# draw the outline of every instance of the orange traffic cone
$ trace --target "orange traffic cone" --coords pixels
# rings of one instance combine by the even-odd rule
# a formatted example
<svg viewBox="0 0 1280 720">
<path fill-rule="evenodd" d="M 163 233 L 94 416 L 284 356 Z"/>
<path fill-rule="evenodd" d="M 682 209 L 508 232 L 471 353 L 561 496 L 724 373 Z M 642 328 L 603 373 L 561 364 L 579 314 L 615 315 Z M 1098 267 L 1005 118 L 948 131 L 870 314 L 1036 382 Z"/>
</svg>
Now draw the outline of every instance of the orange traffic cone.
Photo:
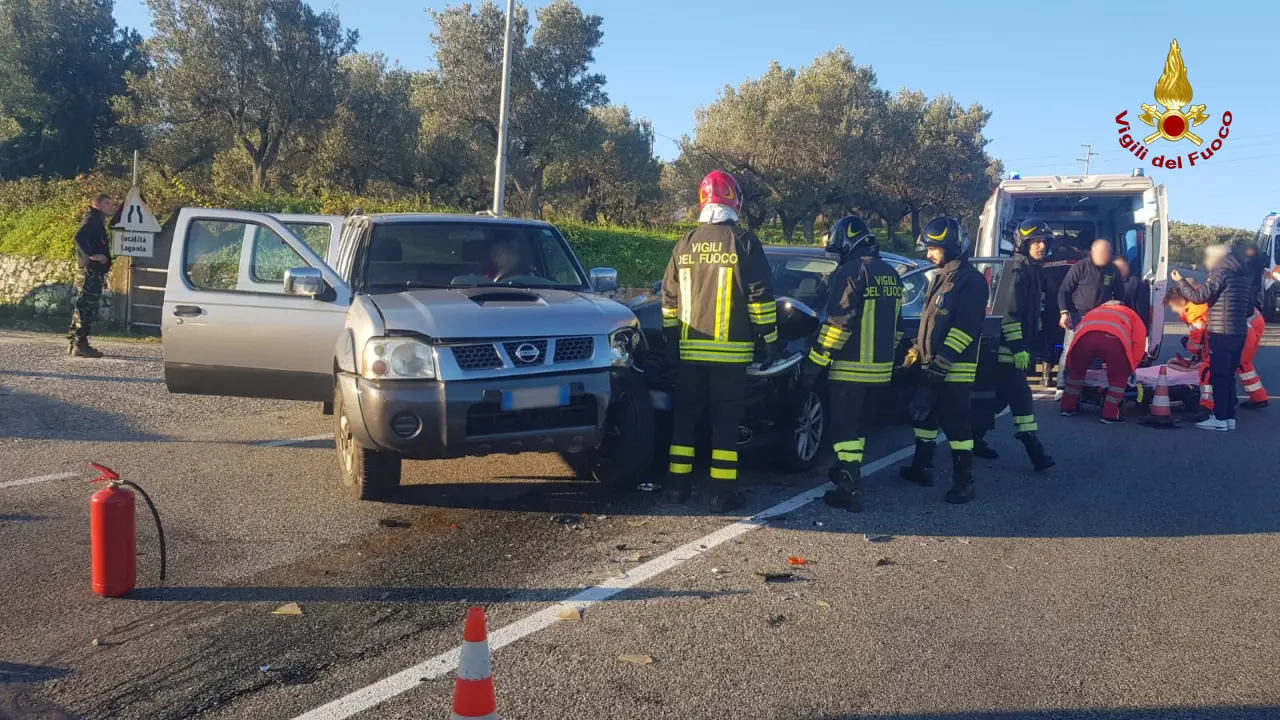
<svg viewBox="0 0 1280 720">
<path fill-rule="evenodd" d="M 1142 425 L 1163 429 L 1171 429 L 1176 428 L 1171 412 L 1168 387 L 1167 366 L 1162 365 L 1159 374 L 1155 391 L 1148 414 L 1142 421 Z"/>
<path fill-rule="evenodd" d="M 464 630 L 464 635 L 457 674 L 451 720 L 497 720 L 495 692 L 493 682 L 484 609 L 474 606 L 467 613 Z"/>
</svg>

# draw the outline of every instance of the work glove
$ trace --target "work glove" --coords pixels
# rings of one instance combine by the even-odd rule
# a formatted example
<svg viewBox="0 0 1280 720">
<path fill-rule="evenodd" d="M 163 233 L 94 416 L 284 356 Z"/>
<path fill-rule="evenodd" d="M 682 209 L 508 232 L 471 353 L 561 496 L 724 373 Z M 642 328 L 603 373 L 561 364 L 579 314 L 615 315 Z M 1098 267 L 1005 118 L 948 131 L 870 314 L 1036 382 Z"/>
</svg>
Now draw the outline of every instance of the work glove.
<svg viewBox="0 0 1280 720">
<path fill-rule="evenodd" d="M 1014 365 L 1020 371 L 1025 371 L 1028 367 L 1030 363 L 1030 354 L 1024 350 L 1013 355 Z"/>
<path fill-rule="evenodd" d="M 761 371 L 767 370 L 782 359 L 784 354 L 784 349 L 780 342 L 774 341 L 775 342 L 765 343 L 762 353 L 759 369 Z"/>
<path fill-rule="evenodd" d="M 811 361 L 807 361 L 802 365 L 801 372 L 801 383 L 803 388 L 812 388 L 817 386 L 821 381 L 827 369 Z"/>
<path fill-rule="evenodd" d="M 924 383 L 917 389 L 908 405 L 907 412 L 912 421 L 916 423 L 922 423 L 932 414 L 936 406 L 938 397 L 938 391 L 936 386 L 930 383 Z"/>
<path fill-rule="evenodd" d="M 919 352 L 916 347 L 912 347 L 907 352 L 901 367 L 903 369 L 907 369 L 913 367 L 919 360 Z"/>
<path fill-rule="evenodd" d="M 945 381 L 947 372 L 932 364 L 923 368 L 923 376 L 924 382 L 928 385 L 935 386 L 940 384 Z"/>
</svg>

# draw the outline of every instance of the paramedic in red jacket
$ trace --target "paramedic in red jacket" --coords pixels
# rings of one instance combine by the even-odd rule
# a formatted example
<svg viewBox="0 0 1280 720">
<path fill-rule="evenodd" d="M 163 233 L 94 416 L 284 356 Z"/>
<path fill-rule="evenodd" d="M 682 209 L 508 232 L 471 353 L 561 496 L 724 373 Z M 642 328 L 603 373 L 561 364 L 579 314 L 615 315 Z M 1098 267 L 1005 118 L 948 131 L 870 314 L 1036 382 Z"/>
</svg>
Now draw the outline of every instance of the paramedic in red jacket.
<svg viewBox="0 0 1280 720">
<path fill-rule="evenodd" d="M 1102 422 L 1108 424 L 1121 422 L 1121 409 L 1126 388 L 1146 349 L 1147 328 L 1137 313 L 1119 301 L 1111 300 L 1085 314 L 1075 329 L 1075 334 L 1067 354 L 1066 367 L 1066 385 L 1061 403 L 1062 415 L 1074 415 L 1078 410 L 1086 375 L 1093 361 L 1100 359 L 1106 364 L 1108 384 L 1102 411 Z"/>
</svg>

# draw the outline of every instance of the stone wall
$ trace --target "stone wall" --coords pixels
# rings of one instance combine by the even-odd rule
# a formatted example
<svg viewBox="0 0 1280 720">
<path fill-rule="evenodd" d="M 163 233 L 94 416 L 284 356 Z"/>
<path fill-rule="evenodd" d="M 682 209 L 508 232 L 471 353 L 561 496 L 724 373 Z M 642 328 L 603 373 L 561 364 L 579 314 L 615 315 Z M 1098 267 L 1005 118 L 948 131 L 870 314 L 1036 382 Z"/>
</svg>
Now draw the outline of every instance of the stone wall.
<svg viewBox="0 0 1280 720">
<path fill-rule="evenodd" d="M 28 256 L 0 255 L 0 307 L 38 316 L 70 316 L 78 273 L 76 262 L 71 260 L 51 260 Z M 117 304 L 123 305 L 124 296 L 111 290 L 119 285 L 117 267 L 123 267 L 125 261 L 118 259 L 108 281 L 108 288 L 104 290 L 99 317 L 108 322 L 114 322 L 124 309 L 113 307 Z"/>
</svg>

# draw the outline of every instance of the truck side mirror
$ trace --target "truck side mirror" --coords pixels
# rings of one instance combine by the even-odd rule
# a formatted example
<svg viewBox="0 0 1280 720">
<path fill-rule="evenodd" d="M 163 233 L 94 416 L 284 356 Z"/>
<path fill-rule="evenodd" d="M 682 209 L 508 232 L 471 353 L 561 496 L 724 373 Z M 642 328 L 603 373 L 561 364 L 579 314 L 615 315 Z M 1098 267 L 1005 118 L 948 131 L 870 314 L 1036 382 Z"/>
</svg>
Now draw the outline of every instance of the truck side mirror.
<svg viewBox="0 0 1280 720">
<path fill-rule="evenodd" d="M 618 275 L 617 271 L 612 268 L 593 268 L 590 272 L 590 283 L 593 290 L 598 293 L 606 293 L 616 291 L 618 287 L 617 279 Z"/>
<path fill-rule="evenodd" d="M 316 297 L 324 293 L 326 286 L 321 271 L 311 267 L 300 267 L 286 270 L 283 281 L 284 294 L 312 297 Z"/>
</svg>

